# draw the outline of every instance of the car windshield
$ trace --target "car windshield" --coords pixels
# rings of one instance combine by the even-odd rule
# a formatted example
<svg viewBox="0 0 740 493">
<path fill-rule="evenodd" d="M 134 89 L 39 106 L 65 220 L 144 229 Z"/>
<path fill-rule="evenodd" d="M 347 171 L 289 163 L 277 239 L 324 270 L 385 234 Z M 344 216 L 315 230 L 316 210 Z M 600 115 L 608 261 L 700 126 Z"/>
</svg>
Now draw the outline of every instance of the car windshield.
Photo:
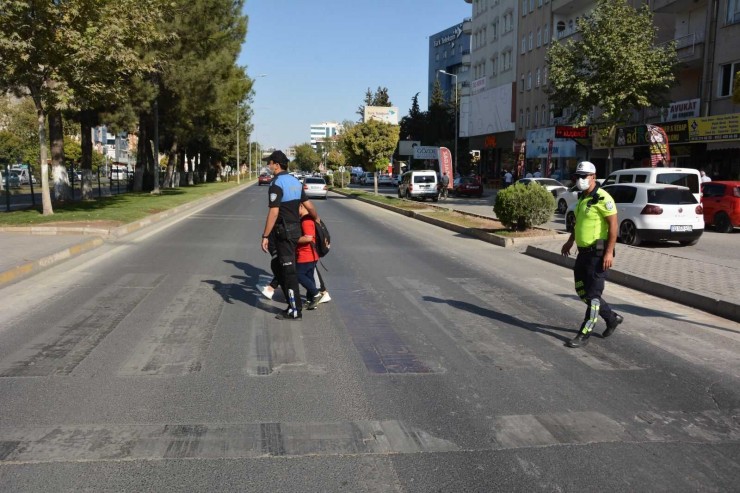
<svg viewBox="0 0 740 493">
<path fill-rule="evenodd" d="M 696 174 L 691 173 L 672 172 L 668 173 L 659 173 L 656 178 L 656 183 L 667 184 L 671 185 L 688 187 L 692 193 L 699 193 L 699 180 Z"/>
<path fill-rule="evenodd" d="M 416 183 L 435 183 L 436 180 L 434 176 L 430 175 L 415 175 L 414 178 L 413 182 Z"/>
<path fill-rule="evenodd" d="M 325 184 L 325 182 L 323 178 L 306 178 L 305 181 L 306 184 Z"/>
<path fill-rule="evenodd" d="M 665 189 L 654 189 L 648 190 L 648 202 L 654 204 L 674 205 L 687 204 L 696 204 L 697 202 L 696 197 L 692 194 L 690 190 L 682 188 L 667 188 Z"/>
</svg>

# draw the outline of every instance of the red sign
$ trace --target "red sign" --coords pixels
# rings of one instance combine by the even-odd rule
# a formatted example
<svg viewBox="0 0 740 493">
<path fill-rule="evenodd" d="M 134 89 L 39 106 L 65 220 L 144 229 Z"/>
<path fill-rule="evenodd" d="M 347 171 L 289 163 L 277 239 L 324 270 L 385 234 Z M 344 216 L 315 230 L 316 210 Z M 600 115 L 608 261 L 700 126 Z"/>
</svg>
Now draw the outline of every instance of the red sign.
<svg viewBox="0 0 740 493">
<path fill-rule="evenodd" d="M 452 157 L 451 153 L 449 149 L 445 147 L 439 147 L 439 160 L 438 160 L 440 171 L 440 176 L 446 173 L 448 177 L 453 177 L 452 161 Z M 449 181 L 448 189 L 451 189 L 453 180 L 451 178 Z"/>
<path fill-rule="evenodd" d="M 588 127 L 555 126 L 555 138 L 577 138 L 584 139 L 588 138 Z"/>
<path fill-rule="evenodd" d="M 485 139 L 484 144 L 485 148 L 495 148 L 497 143 L 496 136 L 495 136 L 490 135 L 485 137 Z"/>
</svg>

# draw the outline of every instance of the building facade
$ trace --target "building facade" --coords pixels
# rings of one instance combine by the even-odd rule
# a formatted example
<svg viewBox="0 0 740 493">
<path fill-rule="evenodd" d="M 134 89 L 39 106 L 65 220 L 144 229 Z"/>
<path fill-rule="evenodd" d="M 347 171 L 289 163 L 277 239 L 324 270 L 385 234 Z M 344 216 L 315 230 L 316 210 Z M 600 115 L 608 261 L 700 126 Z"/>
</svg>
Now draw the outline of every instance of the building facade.
<svg viewBox="0 0 740 493">
<path fill-rule="evenodd" d="M 312 148 L 317 149 L 317 144 L 331 138 L 338 136 L 341 132 L 341 124 L 334 122 L 321 122 L 323 123 L 313 124 L 310 127 L 310 144 Z"/>
</svg>

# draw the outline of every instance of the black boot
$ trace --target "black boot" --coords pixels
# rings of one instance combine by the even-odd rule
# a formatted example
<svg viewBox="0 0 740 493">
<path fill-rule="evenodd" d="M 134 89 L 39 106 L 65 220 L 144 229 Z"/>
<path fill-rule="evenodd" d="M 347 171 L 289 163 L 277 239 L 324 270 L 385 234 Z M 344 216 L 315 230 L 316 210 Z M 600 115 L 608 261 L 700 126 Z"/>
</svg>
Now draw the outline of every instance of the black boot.
<svg viewBox="0 0 740 493">
<path fill-rule="evenodd" d="M 587 333 L 579 332 L 575 337 L 566 343 L 566 347 L 577 348 L 587 346 L 590 335 L 590 332 Z"/>
<path fill-rule="evenodd" d="M 616 313 L 611 323 L 607 323 L 607 329 L 603 332 L 602 337 L 605 338 L 610 336 L 614 332 L 618 325 L 622 323 L 624 319 L 621 315 L 617 314 Z"/>
</svg>

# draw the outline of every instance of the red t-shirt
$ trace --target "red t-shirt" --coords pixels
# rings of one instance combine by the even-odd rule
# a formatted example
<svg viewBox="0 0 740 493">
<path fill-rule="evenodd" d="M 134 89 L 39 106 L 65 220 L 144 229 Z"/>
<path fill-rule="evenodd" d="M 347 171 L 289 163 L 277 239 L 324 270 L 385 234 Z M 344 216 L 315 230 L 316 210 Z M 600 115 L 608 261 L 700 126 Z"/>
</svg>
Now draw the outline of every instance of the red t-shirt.
<svg viewBox="0 0 740 493">
<path fill-rule="evenodd" d="M 297 263 L 311 263 L 315 262 L 319 259 L 314 247 L 315 243 L 315 223 L 309 215 L 305 215 L 301 220 L 302 235 L 307 236 L 314 236 L 311 243 L 298 244 L 296 251 Z"/>
</svg>

